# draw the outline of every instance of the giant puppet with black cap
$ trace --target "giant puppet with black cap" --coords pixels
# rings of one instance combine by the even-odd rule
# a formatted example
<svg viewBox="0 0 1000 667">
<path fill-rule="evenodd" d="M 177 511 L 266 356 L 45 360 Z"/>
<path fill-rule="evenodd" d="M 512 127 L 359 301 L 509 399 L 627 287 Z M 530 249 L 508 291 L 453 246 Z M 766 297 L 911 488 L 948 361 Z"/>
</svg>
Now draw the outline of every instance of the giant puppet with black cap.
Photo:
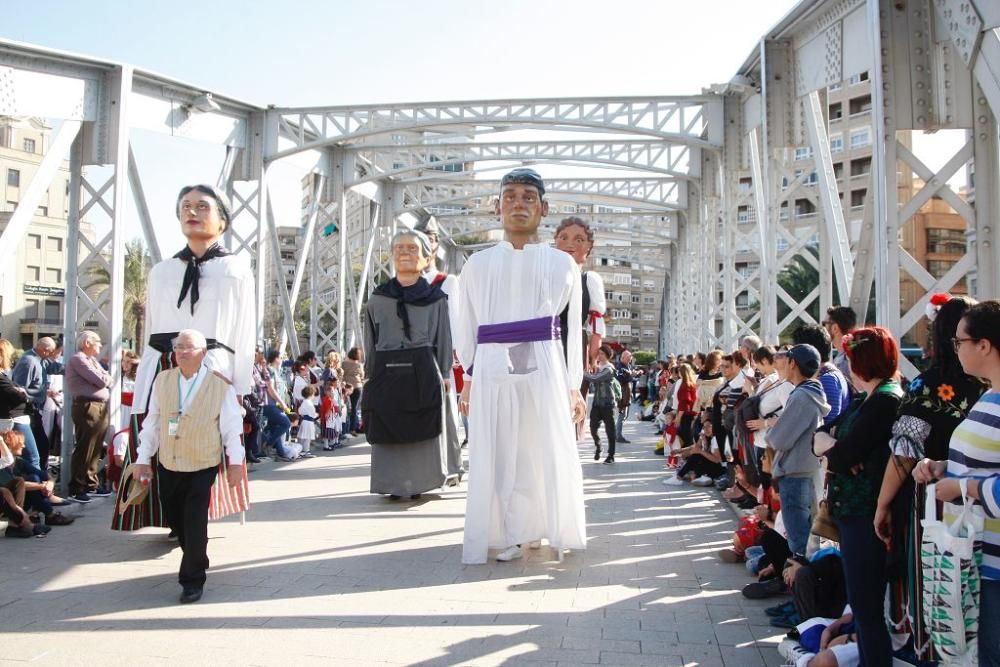
<svg viewBox="0 0 1000 667">
<path fill-rule="evenodd" d="M 134 417 L 129 452 L 125 465 L 136 460 L 136 443 L 154 381 L 159 372 L 176 366 L 172 342 L 182 330 L 196 330 L 206 337 L 207 351 L 203 363 L 206 368 L 226 378 L 239 396 L 250 392 L 255 345 L 255 280 L 248 255 L 234 255 L 222 245 L 222 236 L 231 223 L 231 207 L 225 194 L 212 185 L 196 184 L 181 188 L 176 201 L 175 213 L 187 243 L 179 252 L 153 266 L 147 279 L 146 329 L 148 333 L 136 375 L 132 412 Z M 167 526 L 159 501 L 155 460 L 149 493 L 142 503 L 131 505 L 117 503 L 112 525 L 115 530 L 132 530 L 147 526 Z M 214 487 L 209 517 L 217 518 L 246 509 L 249 504 L 245 479 L 242 484 L 231 486 L 223 481 Z M 224 478 L 230 462 L 220 457 L 219 472 Z M 128 497 L 128 483 L 119 488 L 120 500 Z"/>
<path fill-rule="evenodd" d="M 580 270 L 571 255 L 538 241 L 538 227 L 548 210 L 543 179 L 533 168 L 518 168 L 504 175 L 495 207 L 506 237 L 495 246 L 472 255 L 463 267 L 459 288 L 456 350 L 466 373 L 459 409 L 469 417 L 470 473 L 464 534 L 463 563 L 485 563 L 489 549 L 497 549 L 496 560 L 509 561 L 523 557 L 522 548 L 535 547 L 545 538 L 561 560 L 565 549 L 584 549 L 586 540 L 582 477 L 573 422 L 582 421 L 586 410 L 579 389 L 583 374 L 582 354 L 565 355 L 561 340 L 559 314 L 568 307 L 568 349 L 582 349 L 582 300 Z"/>
</svg>

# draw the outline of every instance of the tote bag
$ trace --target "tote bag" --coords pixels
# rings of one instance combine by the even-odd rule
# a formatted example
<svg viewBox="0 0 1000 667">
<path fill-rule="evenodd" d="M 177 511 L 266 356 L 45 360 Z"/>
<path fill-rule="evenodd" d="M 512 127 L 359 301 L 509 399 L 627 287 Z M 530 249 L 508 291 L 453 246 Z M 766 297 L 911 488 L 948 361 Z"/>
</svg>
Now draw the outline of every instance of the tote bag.
<svg viewBox="0 0 1000 667">
<path fill-rule="evenodd" d="M 925 623 L 930 632 L 930 638 L 943 664 L 974 666 L 978 664 L 977 654 L 980 578 L 982 552 L 979 534 L 982 529 L 982 519 L 973 514 L 967 492 L 967 479 L 960 479 L 963 507 L 961 515 L 950 525 L 937 518 L 935 484 L 927 486 L 925 512 L 922 521 L 921 566 L 923 581 L 923 595 Z"/>
</svg>

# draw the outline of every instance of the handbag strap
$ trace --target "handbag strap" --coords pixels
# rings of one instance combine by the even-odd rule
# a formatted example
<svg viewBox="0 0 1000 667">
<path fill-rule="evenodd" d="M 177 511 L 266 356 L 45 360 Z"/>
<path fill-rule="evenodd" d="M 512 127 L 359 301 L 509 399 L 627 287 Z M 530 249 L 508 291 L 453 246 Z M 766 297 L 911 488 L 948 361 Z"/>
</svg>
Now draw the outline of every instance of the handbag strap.
<svg viewBox="0 0 1000 667">
<path fill-rule="evenodd" d="M 936 483 L 930 483 L 926 485 L 924 516 L 923 518 L 927 520 L 938 520 L 936 501 Z"/>
</svg>

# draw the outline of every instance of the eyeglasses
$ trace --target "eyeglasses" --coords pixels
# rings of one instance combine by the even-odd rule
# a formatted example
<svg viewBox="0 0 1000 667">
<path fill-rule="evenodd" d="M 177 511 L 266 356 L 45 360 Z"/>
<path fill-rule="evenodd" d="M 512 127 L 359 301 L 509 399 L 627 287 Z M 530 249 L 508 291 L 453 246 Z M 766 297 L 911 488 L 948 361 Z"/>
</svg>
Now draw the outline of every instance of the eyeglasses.
<svg viewBox="0 0 1000 667">
<path fill-rule="evenodd" d="M 952 337 L 951 340 L 955 352 L 958 352 L 960 347 L 963 342 L 970 341 L 976 341 L 981 340 L 980 338 L 966 337 Z"/>
</svg>

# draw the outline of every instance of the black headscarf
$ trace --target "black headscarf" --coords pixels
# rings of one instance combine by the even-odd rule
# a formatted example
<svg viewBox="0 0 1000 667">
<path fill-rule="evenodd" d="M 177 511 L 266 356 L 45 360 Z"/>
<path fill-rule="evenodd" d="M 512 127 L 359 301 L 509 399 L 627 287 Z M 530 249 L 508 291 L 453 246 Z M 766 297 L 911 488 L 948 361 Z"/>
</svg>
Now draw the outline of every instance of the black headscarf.
<svg viewBox="0 0 1000 667">
<path fill-rule="evenodd" d="M 404 336 L 411 341 L 409 317 L 405 305 L 425 306 L 447 297 L 438 285 L 430 285 L 422 276 L 412 286 L 403 286 L 394 278 L 376 287 L 373 293 L 396 300 L 396 306 L 397 314 L 402 322 Z"/>
<path fill-rule="evenodd" d="M 187 264 L 177 304 L 179 309 L 189 290 L 191 295 L 190 302 L 191 314 L 199 298 L 200 265 L 209 260 L 230 255 L 230 251 L 216 243 L 207 249 L 205 253 L 200 257 L 195 256 L 190 247 L 186 246 L 174 256 Z"/>
</svg>

